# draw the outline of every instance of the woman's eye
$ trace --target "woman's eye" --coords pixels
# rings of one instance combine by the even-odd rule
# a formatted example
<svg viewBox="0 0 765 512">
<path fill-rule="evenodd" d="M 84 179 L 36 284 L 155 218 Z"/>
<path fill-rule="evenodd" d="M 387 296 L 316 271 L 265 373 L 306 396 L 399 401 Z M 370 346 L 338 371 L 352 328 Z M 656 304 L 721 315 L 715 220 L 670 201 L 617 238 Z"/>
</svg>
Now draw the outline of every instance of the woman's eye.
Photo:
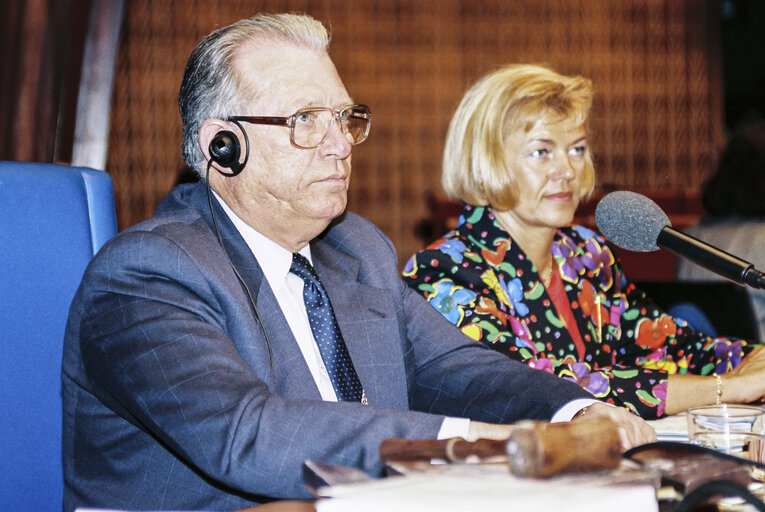
<svg viewBox="0 0 765 512">
<path fill-rule="evenodd" d="M 548 155 L 549 151 L 546 149 L 536 149 L 531 152 L 531 156 L 537 158 L 542 158 Z"/>
<path fill-rule="evenodd" d="M 569 153 L 576 156 L 580 156 L 583 155 L 586 151 L 586 146 L 584 145 L 579 145 L 581 146 L 576 146 L 570 149 Z"/>
</svg>

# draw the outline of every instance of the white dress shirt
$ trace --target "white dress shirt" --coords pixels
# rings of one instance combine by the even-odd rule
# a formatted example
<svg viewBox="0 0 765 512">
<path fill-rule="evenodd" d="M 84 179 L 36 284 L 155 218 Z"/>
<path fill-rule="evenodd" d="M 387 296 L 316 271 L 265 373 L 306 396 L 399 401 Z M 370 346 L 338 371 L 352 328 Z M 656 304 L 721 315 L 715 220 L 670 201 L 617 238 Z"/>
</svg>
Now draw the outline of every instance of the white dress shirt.
<svg viewBox="0 0 765 512">
<path fill-rule="evenodd" d="M 276 298 L 294 336 L 323 400 L 328 401 L 338 400 L 311 329 L 302 294 L 304 282 L 301 278 L 290 272 L 292 253 L 260 233 L 247 224 L 233 212 L 223 200 L 216 194 L 217 199 L 247 244 L 262 270 L 266 279 Z M 313 265 L 309 246 L 307 245 L 299 251 Z"/>
</svg>

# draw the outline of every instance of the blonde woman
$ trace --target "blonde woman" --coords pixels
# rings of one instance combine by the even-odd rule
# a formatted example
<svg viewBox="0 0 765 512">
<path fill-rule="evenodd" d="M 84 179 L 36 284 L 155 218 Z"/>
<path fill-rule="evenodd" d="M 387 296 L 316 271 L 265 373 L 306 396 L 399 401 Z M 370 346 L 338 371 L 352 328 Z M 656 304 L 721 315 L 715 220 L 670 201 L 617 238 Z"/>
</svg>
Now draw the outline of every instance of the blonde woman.
<svg viewBox="0 0 765 512">
<path fill-rule="evenodd" d="M 765 353 L 758 349 L 744 359 L 753 347 L 742 340 L 708 337 L 689 328 L 685 322 L 664 313 L 626 280 L 603 238 L 586 227 L 571 225 L 577 206 L 593 192 L 595 176 L 588 140 L 588 117 L 594 95 L 590 80 L 579 76 L 563 76 L 548 68 L 534 65 L 509 65 L 484 77 L 466 93 L 451 121 L 444 154 L 442 183 L 449 196 L 466 204 L 457 228 L 412 257 L 403 271 L 406 282 L 468 336 L 530 366 L 576 382 L 597 397 L 630 410 L 648 419 L 682 411 L 688 407 L 719 402 L 750 402 L 760 400 L 765 393 Z"/>
</svg>

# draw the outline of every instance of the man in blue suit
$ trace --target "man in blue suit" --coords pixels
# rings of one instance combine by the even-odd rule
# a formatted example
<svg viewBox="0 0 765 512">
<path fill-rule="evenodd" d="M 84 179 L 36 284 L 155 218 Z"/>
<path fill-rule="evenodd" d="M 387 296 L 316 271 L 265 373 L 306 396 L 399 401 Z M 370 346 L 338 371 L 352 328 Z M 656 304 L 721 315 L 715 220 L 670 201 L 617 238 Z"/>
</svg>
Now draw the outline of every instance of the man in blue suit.
<svg viewBox="0 0 765 512">
<path fill-rule="evenodd" d="M 184 133 L 184 157 L 202 181 L 174 188 L 152 218 L 121 233 L 103 248 L 88 268 L 70 311 L 63 365 L 65 509 L 84 506 L 132 509 L 232 510 L 276 499 L 310 497 L 301 481 L 301 463 L 306 460 L 356 467 L 377 476 L 383 468 L 376 449 L 384 438 L 508 437 L 511 423 L 524 418 L 569 420 L 587 405 L 587 415 L 609 416 L 621 426 L 624 446 L 652 440 L 652 429 L 626 411 L 596 402 L 578 386 L 514 362 L 466 338 L 398 279 L 396 252 L 388 239 L 368 221 L 345 210 L 351 167 L 351 148 L 366 139 L 371 119 L 369 109 L 352 101 L 327 54 L 328 38 L 324 26 L 307 15 L 259 15 L 213 32 L 196 47 L 188 61 L 179 97 Z"/>
</svg>

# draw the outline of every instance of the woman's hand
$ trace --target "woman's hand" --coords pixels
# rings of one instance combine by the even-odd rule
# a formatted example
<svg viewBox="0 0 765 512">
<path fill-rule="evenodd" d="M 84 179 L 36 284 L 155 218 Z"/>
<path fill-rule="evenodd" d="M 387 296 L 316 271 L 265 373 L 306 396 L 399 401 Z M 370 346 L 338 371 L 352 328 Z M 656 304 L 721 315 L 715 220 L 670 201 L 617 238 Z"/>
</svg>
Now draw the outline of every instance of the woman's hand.
<svg viewBox="0 0 765 512">
<path fill-rule="evenodd" d="M 610 419 L 618 428 L 621 446 L 624 451 L 639 445 L 655 442 L 657 438 L 654 429 L 643 419 L 629 412 L 625 408 L 612 406 L 604 403 L 594 403 L 588 407 L 584 415 L 576 417 L 571 421 L 576 421 L 579 419 L 597 417 L 605 417 Z"/>
<path fill-rule="evenodd" d="M 765 346 L 758 346 L 749 354 L 745 357 L 737 367 L 726 373 L 720 375 L 721 401 L 727 403 L 738 403 L 742 404 L 762 401 L 765 396 Z M 717 399 L 717 381 L 712 375 L 705 376 L 685 374 L 673 374 L 668 376 L 667 394 L 665 406 L 665 412 L 669 415 L 685 412 L 688 408 L 715 404 Z"/>
<path fill-rule="evenodd" d="M 733 403 L 748 403 L 762 401 L 765 396 L 765 346 L 758 346 L 751 353 L 744 357 L 739 365 L 727 373 L 721 375 L 722 385 L 722 401 Z"/>
</svg>

